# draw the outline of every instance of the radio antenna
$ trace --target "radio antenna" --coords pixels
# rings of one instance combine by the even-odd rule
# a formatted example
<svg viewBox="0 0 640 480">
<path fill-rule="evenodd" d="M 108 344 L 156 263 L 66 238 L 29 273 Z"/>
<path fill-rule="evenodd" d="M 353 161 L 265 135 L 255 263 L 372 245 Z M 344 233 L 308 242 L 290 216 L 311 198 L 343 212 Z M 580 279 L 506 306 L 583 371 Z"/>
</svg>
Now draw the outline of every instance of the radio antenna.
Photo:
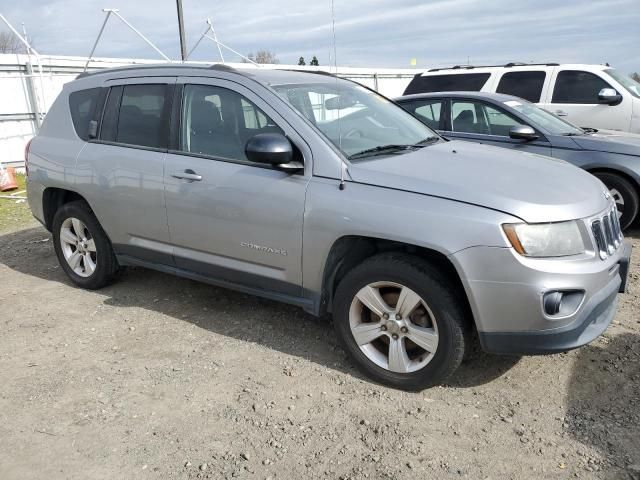
<svg viewBox="0 0 640 480">
<path fill-rule="evenodd" d="M 342 139 L 341 128 L 340 105 L 339 84 L 338 77 L 336 37 L 335 30 L 334 0 L 331 0 L 331 12 L 332 28 L 333 52 L 334 72 L 336 84 L 336 92 L 338 99 L 337 117 L 338 127 L 338 144 L 340 155 L 342 155 Z M 345 180 L 344 175 L 346 166 L 344 161 L 341 156 L 340 179 L 339 190 L 345 190 Z"/>
</svg>

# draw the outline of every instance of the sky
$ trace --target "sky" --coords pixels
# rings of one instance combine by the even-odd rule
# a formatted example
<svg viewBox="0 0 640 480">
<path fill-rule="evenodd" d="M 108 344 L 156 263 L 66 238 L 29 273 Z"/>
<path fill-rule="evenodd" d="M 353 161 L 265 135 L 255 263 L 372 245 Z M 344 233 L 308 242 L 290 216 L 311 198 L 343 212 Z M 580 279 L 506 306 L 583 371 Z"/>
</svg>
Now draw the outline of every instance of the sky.
<svg viewBox="0 0 640 480">
<path fill-rule="evenodd" d="M 626 73 L 640 71 L 640 0 L 540 0 L 532 1 L 496 0 L 334 0 L 334 13 L 337 63 L 341 66 L 386 67 L 411 68 L 411 60 L 416 59 L 418 68 L 464 64 L 499 64 L 511 62 L 608 63 Z M 333 62 L 331 0 L 302 1 L 286 0 L 182 0 L 189 51 L 205 29 L 207 17 L 212 19 L 220 41 L 244 54 L 261 49 L 273 50 L 281 63 L 296 63 L 302 55 L 308 62 L 315 54 L 322 66 Z M 147 36 L 172 59 L 180 58 L 175 0 L 50 0 L 0 0 L 0 12 L 18 27 L 23 23 L 41 54 L 88 56 L 104 18 L 103 8 L 119 8 L 121 15 Z M 95 55 L 105 57 L 159 58 L 157 53 L 113 17 L 109 21 Z M 219 56 L 214 43 L 205 39 L 189 59 L 219 61 Z M 239 61 L 230 53 L 224 57 L 228 61 Z"/>
</svg>

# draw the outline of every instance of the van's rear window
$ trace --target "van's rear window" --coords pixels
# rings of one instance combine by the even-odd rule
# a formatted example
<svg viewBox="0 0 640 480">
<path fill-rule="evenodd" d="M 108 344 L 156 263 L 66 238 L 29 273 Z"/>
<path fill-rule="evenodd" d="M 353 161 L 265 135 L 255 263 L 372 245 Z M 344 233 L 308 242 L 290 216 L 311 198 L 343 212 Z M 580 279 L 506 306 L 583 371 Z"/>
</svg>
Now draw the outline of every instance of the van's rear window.
<svg viewBox="0 0 640 480">
<path fill-rule="evenodd" d="M 88 140 L 89 127 L 89 123 L 92 118 L 100 92 L 100 88 L 93 88 L 84 90 L 77 91 L 70 94 L 69 99 L 70 110 L 73 124 L 76 132 L 79 137 L 84 140 Z"/>
<path fill-rule="evenodd" d="M 404 95 L 433 92 L 470 91 L 480 91 L 490 77 L 490 73 L 467 73 L 465 74 L 455 74 L 433 75 L 424 76 L 418 75 L 413 79 L 405 90 Z"/>
</svg>

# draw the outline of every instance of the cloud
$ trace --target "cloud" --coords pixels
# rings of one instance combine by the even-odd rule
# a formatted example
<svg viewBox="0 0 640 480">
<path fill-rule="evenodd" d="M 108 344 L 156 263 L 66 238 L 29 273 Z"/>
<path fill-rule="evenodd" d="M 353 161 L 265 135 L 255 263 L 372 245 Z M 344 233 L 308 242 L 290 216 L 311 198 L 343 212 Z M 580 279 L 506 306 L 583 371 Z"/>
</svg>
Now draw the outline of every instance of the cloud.
<svg viewBox="0 0 640 480">
<path fill-rule="evenodd" d="M 539 0 L 535 2 L 460 0 L 335 0 L 335 22 L 338 64 L 364 66 L 408 67 L 411 58 L 417 58 L 420 67 L 439 66 L 471 62 L 476 64 L 515 61 L 543 61 L 598 63 L 608 62 L 626 71 L 640 70 L 637 33 L 640 17 L 637 0 L 613 0 L 585 2 L 581 0 Z M 214 3 L 197 0 L 183 0 L 189 48 L 194 44 L 206 27 L 205 18 L 213 18 L 220 40 L 244 54 L 262 48 L 272 49 L 283 63 L 295 63 L 298 57 L 317 55 L 321 63 L 328 64 L 332 41 L 330 1 L 304 2 L 289 0 L 257 1 L 218 0 Z M 17 26 L 24 21 L 37 46 L 43 53 L 63 55 L 87 55 L 103 20 L 102 6 L 120 7 L 122 15 L 151 39 L 172 58 L 178 58 L 178 48 L 175 0 L 142 1 L 108 5 L 102 0 L 54 0 L 43 4 L 41 0 L 0 0 L 0 10 Z M 157 54 L 113 17 L 95 54 L 102 56 L 157 58 Z M 218 60 L 217 50 L 212 42 L 205 39 L 193 55 L 195 60 Z"/>
</svg>

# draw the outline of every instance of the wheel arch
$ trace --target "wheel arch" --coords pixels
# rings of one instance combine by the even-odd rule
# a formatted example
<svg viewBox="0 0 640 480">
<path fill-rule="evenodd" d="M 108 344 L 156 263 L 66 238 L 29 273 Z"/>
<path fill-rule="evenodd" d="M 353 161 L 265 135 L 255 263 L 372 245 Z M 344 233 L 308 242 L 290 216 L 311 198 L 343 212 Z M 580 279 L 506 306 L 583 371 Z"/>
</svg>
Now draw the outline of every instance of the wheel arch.
<svg viewBox="0 0 640 480">
<path fill-rule="evenodd" d="M 75 201 L 83 201 L 89 205 L 85 198 L 76 192 L 66 189 L 54 187 L 48 187 L 43 191 L 42 200 L 43 214 L 46 227 L 48 231 L 52 231 L 54 217 L 57 211 L 65 204 Z"/>
<path fill-rule="evenodd" d="M 469 318 L 475 322 L 467 294 L 459 274 L 455 266 L 445 254 L 437 250 L 412 244 L 379 238 L 353 235 L 348 235 L 339 238 L 333 243 L 326 260 L 323 274 L 322 289 L 319 311 L 320 316 L 332 311 L 335 292 L 340 281 L 350 270 L 368 258 L 381 253 L 399 252 L 419 258 L 430 263 L 446 274 L 464 300 L 464 308 Z"/>
</svg>

